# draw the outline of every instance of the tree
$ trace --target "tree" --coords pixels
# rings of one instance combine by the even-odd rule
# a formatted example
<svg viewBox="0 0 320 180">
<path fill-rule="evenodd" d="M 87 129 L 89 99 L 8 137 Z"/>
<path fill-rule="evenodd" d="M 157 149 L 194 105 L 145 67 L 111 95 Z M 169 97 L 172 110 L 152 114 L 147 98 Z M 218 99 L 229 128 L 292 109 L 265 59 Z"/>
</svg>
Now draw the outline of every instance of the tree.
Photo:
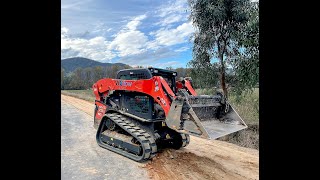
<svg viewBox="0 0 320 180">
<path fill-rule="evenodd" d="M 238 95 L 241 95 L 243 91 L 252 90 L 259 82 L 259 2 L 253 2 L 251 6 L 249 7 L 248 12 L 250 14 L 249 19 L 245 28 L 243 32 L 239 32 L 238 38 L 239 36 L 239 42 L 238 40 L 239 45 L 243 47 L 243 52 L 239 54 L 237 60 L 233 61 L 234 72 L 235 74 L 234 78 L 235 84 L 234 92 Z"/>
<path fill-rule="evenodd" d="M 212 67 L 212 60 L 218 60 L 219 76 L 221 87 L 225 96 L 228 97 L 228 92 L 226 86 L 226 66 L 230 64 L 235 56 L 239 54 L 240 44 L 238 44 L 240 34 L 246 26 L 249 19 L 248 16 L 247 9 L 250 2 L 249 0 L 189 0 L 189 4 L 191 8 L 191 14 L 190 16 L 194 26 L 196 27 L 196 31 L 194 35 L 193 60 L 191 60 L 190 65 L 194 67 L 198 70 L 203 70 L 209 67 Z"/>
<path fill-rule="evenodd" d="M 218 72 L 219 70 L 216 63 L 211 64 L 211 63 L 201 66 L 200 64 L 196 65 L 195 62 L 190 62 L 189 65 L 192 63 L 193 68 L 190 68 L 190 72 L 189 73 L 192 78 L 194 88 L 208 88 L 214 86 L 214 87 L 218 85 L 217 84 L 219 77 L 217 76 L 219 76 Z"/>
<path fill-rule="evenodd" d="M 124 69 L 132 69 L 132 67 L 128 65 L 124 65 Z"/>
<path fill-rule="evenodd" d="M 175 78 L 179 79 L 181 77 L 186 77 L 186 69 L 181 67 L 182 68 L 175 68 L 177 69 L 173 70 L 177 72 L 177 77 Z"/>
<path fill-rule="evenodd" d="M 70 87 L 68 88 L 72 89 L 79 90 L 86 88 L 85 87 L 83 79 L 84 79 L 83 73 L 83 69 L 81 68 L 77 68 L 72 74 L 70 80 L 71 78 L 70 83 Z"/>
<path fill-rule="evenodd" d="M 168 67 L 164 68 L 167 70 L 173 70 L 172 66 L 170 66 Z"/>
<path fill-rule="evenodd" d="M 93 69 L 90 67 L 88 67 L 83 70 L 84 77 L 83 82 L 84 80 L 84 85 L 86 89 L 91 88 L 94 83 L 94 78 Z"/>
<path fill-rule="evenodd" d="M 119 68 L 121 67 L 117 65 L 113 65 L 111 68 L 111 77 L 109 78 L 116 78 L 117 72 L 123 68 Z"/>
<path fill-rule="evenodd" d="M 103 78 L 105 73 L 104 72 L 103 67 L 99 66 L 97 66 L 93 68 L 93 73 L 94 81 L 92 82 L 95 82 Z"/>
<path fill-rule="evenodd" d="M 61 70 L 61 88 L 63 91 L 64 87 L 64 81 L 65 71 L 62 67 Z"/>
<path fill-rule="evenodd" d="M 64 76 L 63 83 L 63 89 L 65 90 L 72 89 L 70 85 L 71 79 L 71 74 L 67 74 Z"/>
</svg>

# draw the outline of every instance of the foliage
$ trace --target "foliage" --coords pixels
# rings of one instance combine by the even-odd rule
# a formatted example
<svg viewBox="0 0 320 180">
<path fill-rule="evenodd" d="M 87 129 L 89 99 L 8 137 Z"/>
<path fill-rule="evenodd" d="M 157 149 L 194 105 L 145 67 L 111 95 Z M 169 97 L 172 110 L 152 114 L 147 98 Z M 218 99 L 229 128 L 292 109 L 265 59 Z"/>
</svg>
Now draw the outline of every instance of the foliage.
<svg viewBox="0 0 320 180">
<path fill-rule="evenodd" d="M 240 92 L 253 83 L 247 83 L 247 80 L 254 83 L 257 78 L 255 72 L 251 77 L 252 71 L 257 72 L 258 66 L 256 62 L 258 62 L 256 55 L 251 55 L 250 52 L 256 52 L 258 45 L 256 38 L 258 34 L 257 30 L 258 26 L 258 20 L 257 15 L 258 5 L 252 3 L 248 0 L 189 0 L 189 4 L 191 8 L 191 19 L 196 29 L 194 35 L 193 60 L 190 61 L 188 65 L 194 68 L 194 75 L 199 79 L 204 79 L 206 82 L 211 74 L 212 77 L 209 81 L 215 85 L 219 78 L 222 90 L 227 97 L 228 95 L 226 81 L 238 84 L 240 85 L 238 89 Z M 225 73 L 229 66 L 234 73 Z M 252 38 L 253 44 L 250 38 Z M 245 55 L 241 54 L 248 53 Z"/>
<path fill-rule="evenodd" d="M 243 97 L 240 101 L 237 100 L 237 96 L 234 94 L 230 94 L 228 101 L 229 101 L 239 114 L 244 120 L 247 124 L 259 124 L 259 88 L 254 88 L 252 93 L 244 95 L 244 99 Z M 214 95 L 216 91 L 211 88 L 203 88 L 199 89 L 195 89 L 198 95 Z"/>
<path fill-rule="evenodd" d="M 243 52 L 239 54 L 239 58 L 231 63 L 233 64 L 235 75 L 234 79 L 235 83 L 233 91 L 238 96 L 245 92 L 243 95 L 247 93 L 249 89 L 252 93 L 252 89 L 258 84 L 259 80 L 259 4 L 258 2 L 249 7 L 248 13 L 250 14 L 250 18 L 248 22 L 244 31 L 239 34 L 239 39 L 238 44 L 244 47 Z"/>
<path fill-rule="evenodd" d="M 66 89 L 79 90 L 87 89 L 91 88 L 94 83 L 99 80 L 103 78 L 115 78 L 116 76 L 117 71 L 121 70 L 122 69 L 128 69 L 132 67 L 128 66 L 122 66 L 114 65 L 112 66 L 104 67 L 100 66 L 81 68 L 81 67 L 70 73 L 66 74 L 63 68 L 61 68 L 61 88 L 62 90 Z"/>
<path fill-rule="evenodd" d="M 218 84 L 218 79 L 219 74 L 217 73 L 219 70 L 216 64 L 207 64 L 207 66 L 201 66 L 201 64 L 197 62 L 193 61 L 193 68 L 190 68 L 190 75 L 192 78 L 194 88 L 201 88 L 216 87 Z"/>
</svg>

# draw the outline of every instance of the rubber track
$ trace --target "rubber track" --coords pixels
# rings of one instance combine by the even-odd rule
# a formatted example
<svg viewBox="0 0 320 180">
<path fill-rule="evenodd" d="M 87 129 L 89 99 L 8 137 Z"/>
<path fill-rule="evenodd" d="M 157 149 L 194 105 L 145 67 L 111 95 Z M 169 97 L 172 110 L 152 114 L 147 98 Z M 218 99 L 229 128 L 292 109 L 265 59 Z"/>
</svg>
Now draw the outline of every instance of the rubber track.
<svg viewBox="0 0 320 180">
<path fill-rule="evenodd" d="M 130 118 L 125 116 L 118 113 L 107 113 L 105 116 L 112 120 L 121 128 L 137 139 L 140 143 L 143 151 L 142 156 L 135 155 L 124 150 L 107 144 L 102 142 L 101 141 L 98 137 L 98 136 L 100 137 L 101 136 L 97 134 L 97 140 L 99 145 L 112 151 L 120 154 L 134 160 L 139 162 L 144 161 L 151 159 L 155 156 L 157 152 L 157 148 L 156 143 L 154 139 L 149 133 L 142 129 L 141 128 L 130 121 Z M 101 127 L 99 127 L 98 133 L 101 133 Z M 101 124 L 102 125 L 105 123 Z"/>
</svg>

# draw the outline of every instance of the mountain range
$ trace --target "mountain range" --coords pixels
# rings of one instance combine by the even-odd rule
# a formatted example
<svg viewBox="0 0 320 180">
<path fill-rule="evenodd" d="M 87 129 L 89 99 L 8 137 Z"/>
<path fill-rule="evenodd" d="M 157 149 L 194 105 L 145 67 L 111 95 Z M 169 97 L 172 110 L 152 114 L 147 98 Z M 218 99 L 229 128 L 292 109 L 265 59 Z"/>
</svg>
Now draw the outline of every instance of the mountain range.
<svg viewBox="0 0 320 180">
<path fill-rule="evenodd" d="M 66 72 L 71 72 L 80 67 L 81 68 L 93 67 L 97 66 L 108 67 L 115 65 L 117 65 L 121 67 L 128 66 L 128 65 L 121 63 L 103 63 L 93 60 L 85 58 L 79 57 L 74 57 L 72 58 L 62 59 L 61 62 L 61 69 L 62 67 L 65 71 Z"/>
</svg>

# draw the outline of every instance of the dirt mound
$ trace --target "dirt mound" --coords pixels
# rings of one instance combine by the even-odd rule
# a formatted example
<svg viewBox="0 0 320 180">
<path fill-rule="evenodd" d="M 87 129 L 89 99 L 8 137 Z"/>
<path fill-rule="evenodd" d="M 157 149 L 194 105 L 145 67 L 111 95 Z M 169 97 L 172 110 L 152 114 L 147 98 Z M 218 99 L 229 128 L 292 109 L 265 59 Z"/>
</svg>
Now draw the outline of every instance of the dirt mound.
<svg viewBox="0 0 320 180">
<path fill-rule="evenodd" d="M 148 169 L 150 179 L 162 180 L 173 179 L 181 180 L 188 179 L 196 180 L 201 179 L 241 179 L 241 176 L 238 175 L 228 174 L 228 170 L 218 163 L 213 160 L 209 159 L 205 157 L 198 156 L 190 152 L 186 152 L 169 150 L 166 150 L 160 154 L 152 161 L 146 164 L 146 168 Z"/>
<path fill-rule="evenodd" d="M 148 171 L 151 179 L 161 180 L 170 179 L 175 179 L 179 180 L 186 179 L 236 179 L 242 180 L 246 179 L 259 179 L 259 164 L 258 151 L 253 149 L 244 148 L 236 145 L 225 142 L 214 140 L 207 140 L 194 137 L 191 137 L 190 145 L 185 148 L 178 150 L 167 149 L 162 152 L 159 152 L 156 158 L 146 164 L 145 167 Z"/>
</svg>

